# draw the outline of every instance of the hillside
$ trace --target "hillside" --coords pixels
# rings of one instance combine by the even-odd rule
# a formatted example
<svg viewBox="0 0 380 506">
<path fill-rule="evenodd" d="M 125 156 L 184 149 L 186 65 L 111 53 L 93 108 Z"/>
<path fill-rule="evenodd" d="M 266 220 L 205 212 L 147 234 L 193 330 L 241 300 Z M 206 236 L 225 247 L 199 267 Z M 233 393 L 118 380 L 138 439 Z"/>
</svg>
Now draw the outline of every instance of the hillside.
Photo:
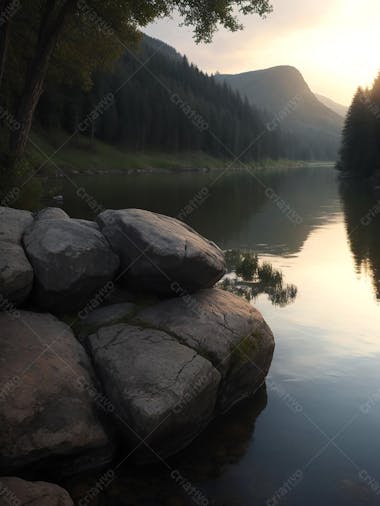
<svg viewBox="0 0 380 506">
<path fill-rule="evenodd" d="M 241 95 L 227 86 L 201 71 L 173 48 L 158 40 L 144 36 L 138 49 L 126 51 L 112 72 L 94 75 L 94 86 L 90 93 L 85 93 L 75 86 L 49 84 L 38 107 L 35 126 L 44 132 L 63 131 L 70 135 L 75 133 L 78 128 L 81 134 L 116 147 L 122 151 L 170 153 L 178 157 L 186 153 L 203 153 L 209 157 L 232 161 L 237 157 L 247 163 L 265 159 L 314 160 L 333 160 L 332 152 L 322 141 L 314 150 L 294 131 L 287 132 L 280 126 L 273 129 L 266 128 L 270 117 Z"/>
<path fill-rule="evenodd" d="M 126 51 L 112 72 L 103 72 L 94 76 L 94 84 L 90 93 L 85 93 L 75 86 L 49 85 L 41 100 L 37 113 L 37 126 L 46 131 L 58 130 L 73 134 L 78 128 L 80 133 L 118 147 L 123 150 L 147 152 L 176 153 L 202 152 L 211 157 L 231 160 L 243 153 L 242 159 L 247 162 L 265 158 L 289 158 L 290 137 L 283 141 L 280 131 L 266 132 L 264 116 L 254 107 L 250 105 L 237 94 L 201 71 L 173 49 L 160 41 L 145 36 L 135 51 Z"/>
<path fill-rule="evenodd" d="M 173 47 L 160 40 L 153 37 L 147 36 L 149 35 L 144 34 L 141 42 L 140 51 L 144 52 L 144 49 L 148 48 L 148 47 L 161 54 L 165 56 L 174 60 L 182 60 L 183 56 Z"/>
<path fill-rule="evenodd" d="M 222 170 L 230 167 L 236 170 L 246 167 L 250 169 L 269 169 L 276 168 L 281 169 L 302 167 L 309 166 L 303 161 L 280 159 L 263 159 L 256 161 L 246 161 L 243 167 L 238 161 L 232 162 L 230 158 L 214 157 L 203 152 L 191 151 L 174 152 L 155 150 L 136 151 L 101 141 L 97 139 L 92 140 L 83 135 L 77 135 L 69 141 L 67 133 L 60 130 L 46 131 L 36 127 L 32 133 L 31 138 L 32 142 L 28 145 L 27 151 L 28 159 L 41 175 L 59 174 L 61 170 L 74 175 L 81 174 L 130 173 L 157 172 L 205 172 L 209 170 Z"/>
<path fill-rule="evenodd" d="M 343 117 L 345 117 L 348 111 L 348 106 L 343 105 L 338 103 L 331 99 L 322 95 L 316 93 L 315 95 L 319 101 L 330 109 L 337 113 L 339 115 Z"/>
<path fill-rule="evenodd" d="M 250 104 L 268 112 L 273 122 L 296 136 L 309 158 L 324 159 L 335 159 L 338 151 L 343 123 L 343 118 L 320 102 L 313 93 L 301 74 L 296 68 L 289 66 L 280 66 L 271 68 L 234 75 L 220 75 L 214 76 L 218 82 L 224 82 L 247 98 Z"/>
</svg>

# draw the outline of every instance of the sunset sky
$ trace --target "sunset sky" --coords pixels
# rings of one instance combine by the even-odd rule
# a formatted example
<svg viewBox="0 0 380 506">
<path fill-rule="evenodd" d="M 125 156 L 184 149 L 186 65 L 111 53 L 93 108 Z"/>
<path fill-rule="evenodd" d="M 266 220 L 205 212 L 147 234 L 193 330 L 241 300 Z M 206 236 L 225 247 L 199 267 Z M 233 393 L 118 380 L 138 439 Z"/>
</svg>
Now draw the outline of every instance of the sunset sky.
<svg viewBox="0 0 380 506">
<path fill-rule="evenodd" d="M 172 20 L 162 20 L 148 27 L 147 33 L 162 40 L 175 47 L 179 52 L 184 53 L 203 70 L 208 72 L 237 73 L 280 65 L 293 65 L 301 71 L 313 91 L 327 96 L 343 104 L 348 104 L 358 85 L 370 85 L 380 68 L 379 47 L 379 38 L 380 0 L 318 0 L 273 0 L 274 12 L 264 20 L 254 15 L 243 19 L 245 30 L 234 34 L 221 29 L 215 36 L 212 44 L 207 45 L 203 44 L 197 45 L 193 42 L 191 30 L 183 27 L 179 28 L 180 18 L 174 16 Z"/>
</svg>

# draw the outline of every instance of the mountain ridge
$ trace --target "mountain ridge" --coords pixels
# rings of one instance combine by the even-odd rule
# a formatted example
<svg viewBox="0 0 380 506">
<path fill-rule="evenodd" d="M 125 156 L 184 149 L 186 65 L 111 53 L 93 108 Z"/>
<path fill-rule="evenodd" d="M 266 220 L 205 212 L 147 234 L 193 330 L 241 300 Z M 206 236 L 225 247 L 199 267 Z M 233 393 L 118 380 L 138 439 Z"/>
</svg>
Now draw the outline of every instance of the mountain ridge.
<svg viewBox="0 0 380 506">
<path fill-rule="evenodd" d="M 258 101 L 263 111 L 254 104 L 250 104 L 244 93 L 238 93 L 218 78 L 203 72 L 175 49 L 160 40 L 145 36 L 133 51 L 126 51 L 112 71 L 105 71 L 94 75 L 94 85 L 89 93 L 70 85 L 52 85 L 47 87 L 36 112 L 37 123 L 44 130 L 60 129 L 71 135 L 78 127 L 84 136 L 135 152 L 200 153 L 222 159 L 234 158 L 241 152 L 240 158 L 243 162 L 272 159 L 333 161 L 336 157 L 338 147 L 335 138 L 334 123 L 339 117 L 319 103 L 298 71 L 290 67 L 282 67 L 274 72 L 285 72 L 288 77 L 285 82 L 272 77 L 265 90 L 278 87 L 275 95 L 280 105 L 285 104 L 276 118 L 264 105 L 264 100 Z M 286 108 L 286 97 L 294 98 L 296 93 L 311 97 L 314 109 L 326 118 L 330 113 L 331 133 L 325 134 L 329 129 L 324 125 L 322 133 L 313 127 L 310 116 L 304 120 L 301 126 L 287 123 L 286 118 L 303 107 L 297 102 Z M 92 123 L 89 119 L 108 96 L 114 97 Z M 265 78 L 265 70 L 255 74 Z M 314 113 L 312 120 L 319 115 Z"/>
<path fill-rule="evenodd" d="M 296 134 L 303 143 L 305 151 L 316 152 L 319 145 L 326 145 L 326 159 L 332 159 L 336 158 L 339 148 L 344 118 L 319 101 L 298 69 L 289 65 L 282 65 L 263 69 L 250 71 L 237 74 L 218 74 L 214 77 L 219 82 L 223 81 L 231 88 L 247 98 L 250 104 L 267 112 L 277 118 L 281 118 L 281 126 L 292 134 Z"/>
<path fill-rule="evenodd" d="M 315 93 L 315 95 L 319 101 L 332 110 L 344 118 L 348 112 L 349 106 L 348 106 L 341 104 L 326 96 L 318 93 Z"/>
</svg>

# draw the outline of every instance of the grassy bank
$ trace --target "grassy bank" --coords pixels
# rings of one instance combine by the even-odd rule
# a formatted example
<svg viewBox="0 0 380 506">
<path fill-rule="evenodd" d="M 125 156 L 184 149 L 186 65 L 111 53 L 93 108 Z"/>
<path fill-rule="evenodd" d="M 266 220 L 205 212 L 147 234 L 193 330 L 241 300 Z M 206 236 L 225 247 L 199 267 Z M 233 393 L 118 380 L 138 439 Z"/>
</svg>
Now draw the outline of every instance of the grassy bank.
<svg viewBox="0 0 380 506">
<path fill-rule="evenodd" d="M 242 164 L 238 162 L 231 165 L 231 161 L 212 157 L 202 152 L 190 153 L 135 152 L 128 151 L 96 140 L 92 142 L 86 137 L 76 135 L 71 138 L 65 133 L 59 131 L 46 133 L 41 131 L 33 131 L 28 148 L 28 157 L 31 164 L 36 169 L 40 167 L 42 174 L 54 174 L 58 169 L 73 173 L 101 173 L 105 171 L 153 171 L 157 170 L 180 171 L 195 169 L 223 169 L 227 167 L 234 169 L 242 169 Z M 257 163 L 253 162 L 246 164 L 251 168 L 257 169 L 278 168 L 288 168 L 306 166 L 308 162 L 283 160 L 263 160 Z"/>
</svg>

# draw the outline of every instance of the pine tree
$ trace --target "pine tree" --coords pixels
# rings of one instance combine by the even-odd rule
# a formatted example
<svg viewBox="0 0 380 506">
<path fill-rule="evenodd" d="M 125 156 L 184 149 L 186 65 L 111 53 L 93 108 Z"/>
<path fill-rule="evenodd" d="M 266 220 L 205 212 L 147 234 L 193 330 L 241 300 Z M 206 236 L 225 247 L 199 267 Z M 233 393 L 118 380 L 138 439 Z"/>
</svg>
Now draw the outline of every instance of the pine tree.
<svg viewBox="0 0 380 506">
<path fill-rule="evenodd" d="M 373 112 L 373 104 L 370 91 L 358 88 L 346 118 L 343 134 L 340 156 L 339 168 L 347 175 L 365 178 L 368 177 L 374 173 L 376 166 L 375 140 L 374 133 L 376 117 Z"/>
</svg>

